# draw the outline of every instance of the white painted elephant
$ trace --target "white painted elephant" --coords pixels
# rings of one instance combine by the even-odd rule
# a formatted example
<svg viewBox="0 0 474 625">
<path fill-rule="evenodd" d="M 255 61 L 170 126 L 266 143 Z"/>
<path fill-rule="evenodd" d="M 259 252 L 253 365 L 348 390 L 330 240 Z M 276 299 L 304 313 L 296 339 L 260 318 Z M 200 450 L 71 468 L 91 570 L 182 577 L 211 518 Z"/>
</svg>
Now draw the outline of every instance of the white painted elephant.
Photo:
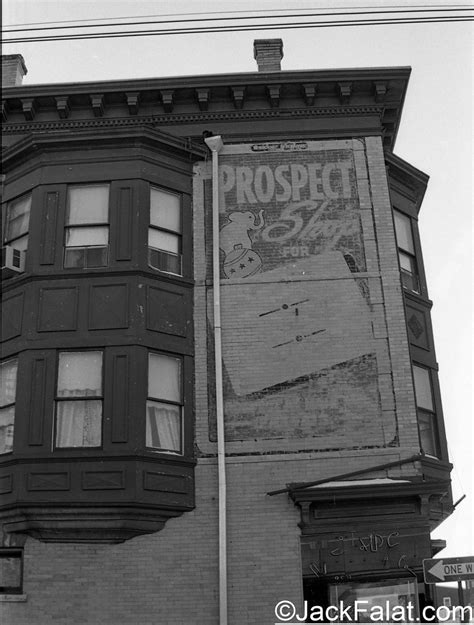
<svg viewBox="0 0 474 625">
<path fill-rule="evenodd" d="M 233 212 L 228 215 L 229 222 L 223 225 L 220 231 L 220 247 L 226 255 L 235 249 L 240 246 L 244 249 L 252 249 L 252 240 L 249 232 L 259 230 L 264 226 L 263 209 L 261 209 L 257 216 L 250 211 Z"/>
</svg>

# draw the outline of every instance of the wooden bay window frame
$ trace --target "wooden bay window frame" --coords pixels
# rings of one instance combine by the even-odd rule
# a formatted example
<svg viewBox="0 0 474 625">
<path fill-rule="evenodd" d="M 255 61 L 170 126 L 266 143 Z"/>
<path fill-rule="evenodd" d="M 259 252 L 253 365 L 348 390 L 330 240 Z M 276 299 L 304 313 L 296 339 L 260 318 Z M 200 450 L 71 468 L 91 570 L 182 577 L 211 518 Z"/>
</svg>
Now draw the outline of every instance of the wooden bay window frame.
<svg viewBox="0 0 474 625">
<path fill-rule="evenodd" d="M 56 382 L 54 449 L 72 448 L 98 448 L 102 447 L 103 407 L 103 351 L 63 351 L 58 354 L 58 372 Z"/>
<path fill-rule="evenodd" d="M 109 184 L 102 184 L 93 183 L 68 186 L 65 225 L 64 254 L 64 267 L 85 269 L 108 266 L 109 236 L 109 212 L 110 193 Z"/>
<path fill-rule="evenodd" d="M 0 455 L 9 453 L 13 451 L 14 424 L 15 418 L 16 395 L 17 381 L 18 361 L 17 357 L 3 361 L 0 366 L 1 372 L 0 414 Z"/>
<path fill-rule="evenodd" d="M 155 186 L 150 186 L 150 217 L 148 233 L 148 266 L 163 272 L 181 276 L 183 272 L 182 265 L 182 198 L 179 193 L 171 192 Z"/>
<path fill-rule="evenodd" d="M 184 430 L 183 415 L 184 411 L 183 366 L 183 359 L 177 356 L 154 352 L 148 352 L 148 389 L 146 407 L 146 448 L 150 450 L 181 455 L 184 453 Z"/>
</svg>

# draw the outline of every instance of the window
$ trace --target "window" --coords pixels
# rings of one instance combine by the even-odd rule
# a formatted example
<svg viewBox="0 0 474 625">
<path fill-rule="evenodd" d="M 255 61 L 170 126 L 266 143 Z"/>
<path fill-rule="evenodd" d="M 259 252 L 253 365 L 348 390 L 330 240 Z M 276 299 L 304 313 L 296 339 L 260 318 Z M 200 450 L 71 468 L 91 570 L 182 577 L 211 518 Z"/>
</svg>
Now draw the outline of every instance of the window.
<svg viewBox="0 0 474 625">
<path fill-rule="evenodd" d="M 182 454 L 182 411 L 183 407 L 182 392 L 182 362 L 180 358 L 172 357 L 156 353 L 149 353 L 148 394 L 146 416 L 146 444 L 147 448 L 168 452 Z"/>
<path fill-rule="evenodd" d="M 330 597 L 329 604 L 345 610 L 349 622 L 373 622 L 370 618 L 370 612 L 376 607 L 384 613 L 392 613 L 400 615 L 403 611 L 394 612 L 395 608 L 401 606 L 406 611 L 408 605 L 414 606 L 411 609 L 414 617 L 419 614 L 418 599 L 418 587 L 416 579 L 395 578 L 387 580 L 380 580 L 372 582 L 355 582 L 330 585 Z"/>
<path fill-rule="evenodd" d="M 415 392 L 417 408 L 421 447 L 425 454 L 437 457 L 439 456 L 439 448 L 437 432 L 436 415 L 434 409 L 430 371 L 427 369 L 413 364 L 413 369 Z"/>
<path fill-rule="evenodd" d="M 108 223 L 109 201 L 109 185 L 87 185 L 69 187 L 68 194 L 66 220 L 64 266 L 68 268 L 83 268 L 102 267 L 107 265 L 108 259 L 109 227 Z"/>
<path fill-rule="evenodd" d="M 31 194 L 27 194 L 7 204 L 4 238 L 4 244 L 12 247 L 17 250 L 26 251 L 28 244 L 28 235 L 31 204 Z"/>
<path fill-rule="evenodd" d="M 395 230 L 398 248 L 400 266 L 401 270 L 401 277 L 404 288 L 419 293 L 420 291 L 417 268 L 416 263 L 411 221 L 409 217 L 394 209 Z"/>
<path fill-rule="evenodd" d="M 148 238 L 149 254 L 149 265 L 161 271 L 178 275 L 182 275 L 181 261 L 182 233 L 181 218 L 181 199 L 179 195 L 156 188 L 151 186 L 150 193 L 150 222 Z"/>
<path fill-rule="evenodd" d="M 63 352 L 59 354 L 56 402 L 56 430 L 55 443 L 57 448 L 92 447 L 100 447 L 102 438 L 102 352 L 94 352 Z"/>
<path fill-rule="evenodd" d="M 23 578 L 23 550 L 14 548 L 0 548 L 0 593 L 5 594 L 22 594 Z"/>
<path fill-rule="evenodd" d="M 18 363 L 17 359 L 12 359 L 1 363 L 1 382 L 0 405 L 0 454 L 12 452 L 13 448 L 13 441 L 15 409 L 17 373 Z"/>
</svg>

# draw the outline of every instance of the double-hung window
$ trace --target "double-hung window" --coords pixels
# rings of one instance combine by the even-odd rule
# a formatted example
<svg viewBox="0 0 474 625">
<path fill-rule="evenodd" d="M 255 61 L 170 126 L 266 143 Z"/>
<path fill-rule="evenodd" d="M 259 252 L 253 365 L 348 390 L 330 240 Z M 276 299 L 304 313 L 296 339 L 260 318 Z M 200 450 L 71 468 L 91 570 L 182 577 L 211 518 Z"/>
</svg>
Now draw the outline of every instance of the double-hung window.
<svg viewBox="0 0 474 625">
<path fill-rule="evenodd" d="M 32 197 L 30 193 L 10 202 L 7 204 L 6 213 L 4 237 L 4 244 L 21 251 L 26 251 L 28 244 L 28 237 L 31 202 Z"/>
<path fill-rule="evenodd" d="M 148 396 L 146 411 L 146 447 L 154 450 L 182 454 L 182 424 L 183 402 L 182 359 L 157 353 L 149 353 Z"/>
<path fill-rule="evenodd" d="M 109 185 L 79 185 L 69 187 L 68 192 L 66 218 L 64 268 L 89 268 L 106 266 L 108 262 L 109 230 Z"/>
<path fill-rule="evenodd" d="M 436 416 L 434 406 L 431 377 L 429 369 L 417 365 L 413 365 L 413 370 L 415 391 L 421 447 L 425 454 L 437 457 L 439 457 L 439 448 Z"/>
<path fill-rule="evenodd" d="M 56 423 L 55 448 L 94 447 L 100 447 L 102 439 L 102 406 L 103 402 L 102 383 L 102 352 L 96 351 L 88 352 L 62 352 L 59 355 L 56 399 Z"/>
<path fill-rule="evenodd" d="M 394 215 L 395 227 L 402 283 L 406 289 L 419 293 L 420 291 L 416 261 L 414 243 L 411 223 L 411 219 L 406 215 L 394 209 Z"/>
<path fill-rule="evenodd" d="M 149 265 L 154 268 L 167 273 L 182 275 L 182 235 L 181 196 L 152 186 L 150 192 L 150 223 L 148 236 L 149 258 Z"/>
<path fill-rule="evenodd" d="M 0 404 L 0 454 L 10 453 L 13 449 L 13 440 L 15 413 L 16 392 L 18 363 L 18 359 L 11 359 L 1 363 L 1 381 Z"/>
</svg>

